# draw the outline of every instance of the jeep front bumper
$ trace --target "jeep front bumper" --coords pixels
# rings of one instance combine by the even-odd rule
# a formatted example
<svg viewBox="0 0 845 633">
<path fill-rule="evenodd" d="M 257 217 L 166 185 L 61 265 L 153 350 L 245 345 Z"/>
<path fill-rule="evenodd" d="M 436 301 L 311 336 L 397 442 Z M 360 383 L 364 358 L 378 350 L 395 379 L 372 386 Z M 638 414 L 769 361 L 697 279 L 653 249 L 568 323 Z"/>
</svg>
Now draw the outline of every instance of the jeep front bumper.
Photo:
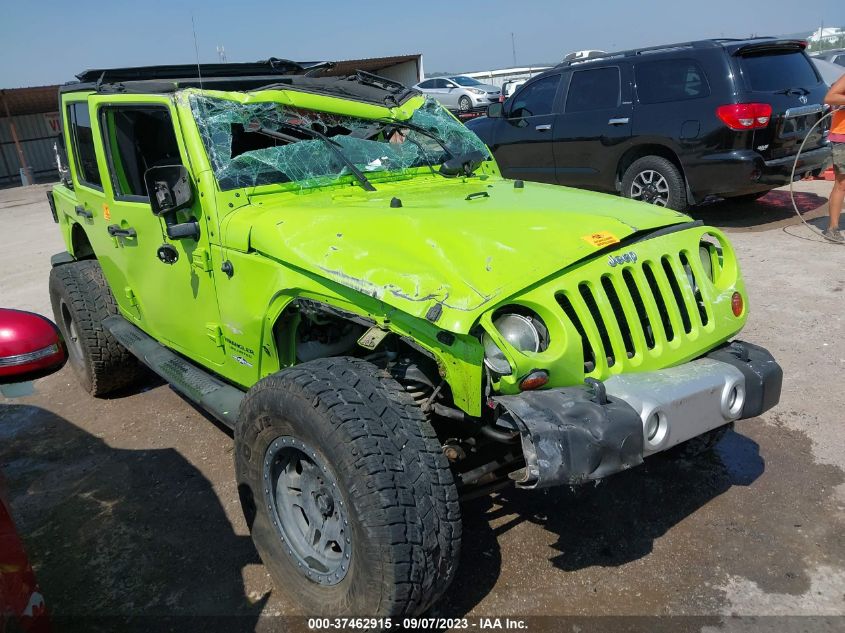
<svg viewBox="0 0 845 633">
<path fill-rule="evenodd" d="M 532 488 L 577 484 L 599 479 L 642 463 L 644 457 L 664 450 L 736 420 L 754 417 L 776 405 L 781 392 L 782 370 L 767 350 L 749 343 L 733 342 L 688 363 L 659 371 L 618 375 L 589 387 L 574 387 L 526 392 L 513 396 L 498 396 L 494 398 L 506 411 L 499 419 L 499 425 L 512 427 L 520 432 L 526 466 L 512 475 L 519 487 Z"/>
</svg>

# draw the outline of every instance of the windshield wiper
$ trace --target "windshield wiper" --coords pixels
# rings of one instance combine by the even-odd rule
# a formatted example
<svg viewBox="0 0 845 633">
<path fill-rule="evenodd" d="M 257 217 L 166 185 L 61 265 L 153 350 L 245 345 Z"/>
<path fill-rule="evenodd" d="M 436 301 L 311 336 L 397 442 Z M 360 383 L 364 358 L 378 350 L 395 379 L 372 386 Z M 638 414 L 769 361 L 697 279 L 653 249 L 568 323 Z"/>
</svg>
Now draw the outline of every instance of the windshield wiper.
<svg viewBox="0 0 845 633">
<path fill-rule="evenodd" d="M 375 121 L 386 125 L 384 127 L 391 126 L 398 129 L 405 128 L 412 130 L 425 136 L 432 139 L 439 144 L 444 151 L 451 157 L 455 156 L 454 152 L 452 152 L 440 138 L 426 129 L 415 124 L 405 121 L 399 121 L 388 119 L 377 119 Z"/>
<path fill-rule="evenodd" d="M 375 187 L 349 158 L 339 149 L 340 144 L 327 137 L 321 133 L 313 129 L 285 122 L 277 122 L 276 124 L 283 128 L 300 132 L 323 141 L 348 168 L 365 191 L 376 191 Z M 253 132 L 288 142 L 294 142 L 300 140 L 275 130 L 262 126 L 259 121 L 252 121 L 246 128 L 248 132 Z"/>
</svg>

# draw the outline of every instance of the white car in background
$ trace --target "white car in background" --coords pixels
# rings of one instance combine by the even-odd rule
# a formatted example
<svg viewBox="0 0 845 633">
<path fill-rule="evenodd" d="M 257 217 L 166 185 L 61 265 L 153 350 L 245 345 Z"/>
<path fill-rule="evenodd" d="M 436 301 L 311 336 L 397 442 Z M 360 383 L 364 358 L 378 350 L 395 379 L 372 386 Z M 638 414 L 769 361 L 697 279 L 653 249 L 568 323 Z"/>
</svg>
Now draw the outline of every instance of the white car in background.
<svg viewBox="0 0 845 633">
<path fill-rule="evenodd" d="M 499 102 L 501 91 L 499 87 L 489 84 L 485 84 L 470 77 L 459 75 L 453 75 L 428 79 L 416 84 L 414 88 L 429 96 L 433 97 L 448 109 L 469 112 L 476 109 L 483 108 L 490 104 Z"/>
</svg>

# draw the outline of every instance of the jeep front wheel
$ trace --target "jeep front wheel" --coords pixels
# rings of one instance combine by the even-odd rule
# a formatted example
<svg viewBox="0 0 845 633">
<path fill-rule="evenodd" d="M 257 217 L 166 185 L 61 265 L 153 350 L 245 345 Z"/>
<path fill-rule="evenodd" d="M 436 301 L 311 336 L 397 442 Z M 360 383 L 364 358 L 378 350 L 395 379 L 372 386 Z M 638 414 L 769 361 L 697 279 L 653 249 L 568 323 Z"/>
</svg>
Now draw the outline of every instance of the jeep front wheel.
<svg viewBox="0 0 845 633">
<path fill-rule="evenodd" d="M 49 291 L 54 318 L 66 342 L 70 364 L 83 387 L 93 396 L 101 396 L 117 389 L 129 386 L 138 380 L 144 373 L 144 369 L 134 356 L 124 348 L 102 324 L 104 318 L 119 313 L 116 302 L 96 260 L 83 260 L 54 267 L 50 272 Z"/>
<path fill-rule="evenodd" d="M 452 475 L 433 430 L 408 394 L 384 371 L 356 358 L 327 358 L 304 363 L 264 378 L 248 392 L 241 406 L 235 437 L 235 463 L 239 494 L 255 545 L 274 580 L 308 614 L 345 614 L 375 616 L 413 615 L 423 612 L 441 596 L 453 578 L 458 561 L 461 529 L 458 498 Z"/>
</svg>

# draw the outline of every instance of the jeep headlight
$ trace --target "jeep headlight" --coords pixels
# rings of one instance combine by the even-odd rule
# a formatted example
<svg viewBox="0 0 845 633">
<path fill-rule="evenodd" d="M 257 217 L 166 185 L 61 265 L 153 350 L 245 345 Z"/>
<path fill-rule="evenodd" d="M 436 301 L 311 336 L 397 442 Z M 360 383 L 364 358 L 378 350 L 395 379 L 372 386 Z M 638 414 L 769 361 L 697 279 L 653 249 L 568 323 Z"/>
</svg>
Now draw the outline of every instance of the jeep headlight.
<svg viewBox="0 0 845 633">
<path fill-rule="evenodd" d="M 701 243 L 699 247 L 699 254 L 702 266 L 708 279 L 712 282 L 714 281 L 713 267 L 710 246 L 705 243 Z"/>
<path fill-rule="evenodd" d="M 540 352 L 547 346 L 548 335 L 545 325 L 538 316 L 530 316 L 514 313 L 503 313 L 493 321 L 493 325 L 501 335 L 512 347 L 521 352 Z M 489 334 L 485 332 L 482 337 L 482 342 L 485 352 L 484 362 L 487 367 L 499 375 L 510 375 L 513 370 L 503 351 L 498 347 Z"/>
</svg>

